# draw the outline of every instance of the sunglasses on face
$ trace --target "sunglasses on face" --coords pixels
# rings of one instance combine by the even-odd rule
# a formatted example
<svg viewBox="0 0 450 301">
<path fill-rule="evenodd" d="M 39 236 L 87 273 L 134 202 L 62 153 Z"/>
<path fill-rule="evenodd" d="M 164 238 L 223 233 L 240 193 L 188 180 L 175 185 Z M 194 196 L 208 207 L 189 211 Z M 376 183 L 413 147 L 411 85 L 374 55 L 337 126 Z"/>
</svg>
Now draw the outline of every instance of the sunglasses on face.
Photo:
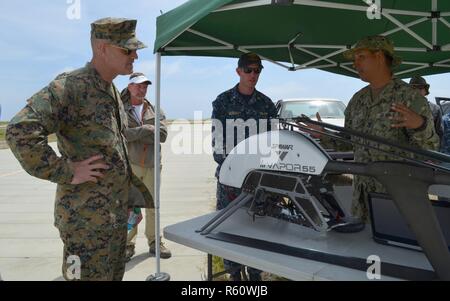
<svg viewBox="0 0 450 301">
<path fill-rule="evenodd" d="M 261 66 L 256 68 L 246 67 L 241 68 L 243 69 L 244 73 L 249 74 L 252 72 L 256 73 L 254 74 L 259 74 L 262 70 Z"/>
<path fill-rule="evenodd" d="M 115 47 L 113 48 L 117 48 L 121 50 L 122 50 L 123 54 L 125 54 L 127 56 L 131 55 L 131 53 L 135 50 L 132 50 L 125 48 L 110 44 L 110 46 Z"/>
</svg>

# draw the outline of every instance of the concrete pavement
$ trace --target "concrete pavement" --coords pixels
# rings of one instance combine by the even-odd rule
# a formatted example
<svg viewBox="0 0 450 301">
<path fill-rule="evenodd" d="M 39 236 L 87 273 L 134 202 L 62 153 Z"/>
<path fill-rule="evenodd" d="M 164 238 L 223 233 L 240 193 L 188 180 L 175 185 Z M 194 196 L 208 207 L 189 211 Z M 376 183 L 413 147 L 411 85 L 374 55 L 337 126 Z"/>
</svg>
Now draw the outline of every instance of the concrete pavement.
<svg viewBox="0 0 450 301">
<path fill-rule="evenodd" d="M 63 246 L 57 230 L 53 225 L 53 216 L 55 184 L 32 177 L 25 172 L 8 149 L 0 151 L 0 273 L 3 280 L 61 280 L 62 250 Z M 169 139 L 162 147 L 163 161 L 161 192 L 161 230 L 168 225 L 196 217 L 214 210 L 215 198 L 215 182 L 214 173 L 216 166 L 210 153 L 198 152 L 203 148 L 208 149 L 210 142 L 209 134 L 210 124 L 192 126 L 188 124 L 173 123 L 169 128 Z M 170 274 L 172 280 L 201 280 L 206 278 L 206 254 L 169 241 L 164 240 L 166 245 L 171 249 L 173 257 L 169 259 L 161 259 L 161 271 Z M 146 239 L 143 233 L 145 223 L 141 223 L 136 246 L 136 256 L 127 264 L 124 280 L 144 280 L 156 271 L 155 257 L 149 257 Z M 180 153 L 190 148 L 199 154 Z"/>
</svg>

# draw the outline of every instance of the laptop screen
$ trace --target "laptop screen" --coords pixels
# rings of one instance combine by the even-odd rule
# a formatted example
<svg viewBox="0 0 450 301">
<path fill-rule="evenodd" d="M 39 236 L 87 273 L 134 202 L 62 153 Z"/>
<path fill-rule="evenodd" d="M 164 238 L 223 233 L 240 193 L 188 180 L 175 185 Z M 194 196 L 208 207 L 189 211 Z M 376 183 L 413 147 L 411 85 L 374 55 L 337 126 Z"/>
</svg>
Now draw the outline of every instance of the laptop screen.
<svg viewBox="0 0 450 301">
<path fill-rule="evenodd" d="M 401 214 L 398 210 L 393 200 L 387 194 L 371 193 L 369 196 L 369 202 L 373 237 L 376 242 L 417 250 L 421 250 L 414 235 Z M 433 201 L 433 207 L 441 226 L 441 228 L 450 250 L 450 202 L 446 201 Z"/>
</svg>

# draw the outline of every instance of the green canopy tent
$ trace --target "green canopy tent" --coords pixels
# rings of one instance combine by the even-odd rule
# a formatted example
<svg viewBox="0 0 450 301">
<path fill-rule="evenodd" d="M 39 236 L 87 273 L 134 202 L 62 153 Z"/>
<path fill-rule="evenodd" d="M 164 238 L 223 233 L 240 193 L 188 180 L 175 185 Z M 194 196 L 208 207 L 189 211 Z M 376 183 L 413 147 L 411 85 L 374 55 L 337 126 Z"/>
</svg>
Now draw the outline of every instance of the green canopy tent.
<svg viewBox="0 0 450 301">
<path fill-rule="evenodd" d="M 362 37 L 379 34 L 388 36 L 394 40 L 397 52 L 403 59 L 403 64 L 394 72 L 400 77 L 409 77 L 413 75 L 426 75 L 446 72 L 450 72 L 450 1 L 441 0 L 407 1 L 383 0 L 374 1 L 349 0 L 327 1 L 303 0 L 192 0 L 157 18 L 157 34 L 154 51 L 163 55 L 213 56 L 224 57 L 238 57 L 244 52 L 252 51 L 273 62 L 289 70 L 313 68 L 356 77 L 357 73 L 352 69 L 352 63 L 344 60 L 342 53 Z M 382 6 L 376 11 L 377 1 Z"/>
<path fill-rule="evenodd" d="M 351 47 L 358 39 L 370 35 L 388 35 L 394 42 L 397 54 L 403 58 L 402 64 L 395 69 L 394 73 L 400 78 L 450 72 L 450 0 L 399 1 L 393 0 L 337 0 L 333 1 L 311 0 L 191 0 L 157 18 L 157 33 L 154 48 L 156 55 L 156 113 L 159 117 L 161 56 L 184 56 L 238 57 L 244 52 L 256 52 L 264 59 L 292 71 L 313 68 L 357 78 L 357 72 L 353 69 L 352 62 L 345 61 L 342 53 Z M 155 196 L 157 230 L 159 234 L 159 173 L 155 172 Z M 156 118 L 155 146 L 159 146 L 159 118 Z M 155 147 L 155 162 L 159 161 L 159 148 Z M 159 273 L 159 261 L 157 260 L 157 273 Z"/>
</svg>

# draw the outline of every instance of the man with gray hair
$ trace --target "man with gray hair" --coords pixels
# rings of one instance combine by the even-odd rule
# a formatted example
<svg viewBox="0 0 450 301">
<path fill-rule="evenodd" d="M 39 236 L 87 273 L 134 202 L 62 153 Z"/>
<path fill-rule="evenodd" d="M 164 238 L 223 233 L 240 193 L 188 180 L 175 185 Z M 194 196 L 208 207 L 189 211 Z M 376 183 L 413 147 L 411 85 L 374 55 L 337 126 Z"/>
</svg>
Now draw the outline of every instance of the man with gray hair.
<svg viewBox="0 0 450 301">
<path fill-rule="evenodd" d="M 64 245 L 62 273 L 66 280 L 121 280 L 125 270 L 125 250 L 127 234 L 128 196 L 133 184 L 141 192 L 147 207 L 153 206 L 151 196 L 143 184 L 132 174 L 122 133 L 127 119 L 119 93 L 112 81 L 118 75 L 124 75 L 133 73 L 133 63 L 138 57 L 136 50 L 147 47 L 135 37 L 136 20 L 117 18 L 104 18 L 91 23 L 91 41 L 93 52 L 93 58 L 86 66 L 72 72 L 60 74 L 48 85 L 29 99 L 26 106 L 12 119 L 7 128 L 6 139 L 13 153 L 27 172 L 36 177 L 57 183 L 55 206 L 55 225 L 59 230 Z M 58 156 L 48 144 L 47 136 L 56 133 L 58 146 L 61 156 Z"/>
<path fill-rule="evenodd" d="M 131 167 L 134 173 L 146 186 L 154 197 L 154 176 L 155 168 L 161 169 L 160 165 L 154 163 L 155 111 L 153 105 L 146 98 L 147 90 L 151 82 L 143 73 L 136 72 L 130 75 L 128 86 L 122 91 L 121 96 L 128 119 L 128 125 L 124 132 L 126 138 Z M 145 233 L 148 243 L 150 256 L 155 256 L 156 249 L 155 238 L 155 212 L 153 208 L 147 208 L 145 211 Z M 128 223 L 128 233 L 126 255 L 127 262 L 135 253 L 135 242 L 137 235 L 138 223 Z M 165 143 L 167 136 L 167 130 L 164 113 L 160 114 L 160 142 Z M 160 240 L 160 257 L 166 259 L 171 257 L 171 252 Z M 139 220 L 143 218 L 139 208 L 134 208 L 130 210 L 130 217 L 137 215 Z"/>
</svg>

